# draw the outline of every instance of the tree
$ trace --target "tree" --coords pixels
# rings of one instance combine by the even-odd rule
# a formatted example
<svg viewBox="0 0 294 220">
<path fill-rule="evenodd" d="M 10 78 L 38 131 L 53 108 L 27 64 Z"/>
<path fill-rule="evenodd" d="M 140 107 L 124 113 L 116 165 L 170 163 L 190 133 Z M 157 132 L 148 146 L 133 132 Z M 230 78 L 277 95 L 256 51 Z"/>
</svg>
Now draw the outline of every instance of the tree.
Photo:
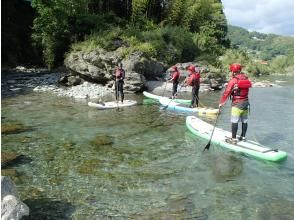
<svg viewBox="0 0 294 220">
<path fill-rule="evenodd" d="M 71 34 L 69 30 L 69 18 L 82 14 L 84 14 L 87 10 L 88 0 L 32 0 L 32 7 L 36 9 L 37 15 L 34 20 L 33 27 L 34 32 L 32 36 L 35 42 L 43 48 L 43 54 L 45 62 L 49 69 L 51 69 L 58 63 L 63 61 L 63 54 L 67 49 L 71 41 Z"/>
</svg>

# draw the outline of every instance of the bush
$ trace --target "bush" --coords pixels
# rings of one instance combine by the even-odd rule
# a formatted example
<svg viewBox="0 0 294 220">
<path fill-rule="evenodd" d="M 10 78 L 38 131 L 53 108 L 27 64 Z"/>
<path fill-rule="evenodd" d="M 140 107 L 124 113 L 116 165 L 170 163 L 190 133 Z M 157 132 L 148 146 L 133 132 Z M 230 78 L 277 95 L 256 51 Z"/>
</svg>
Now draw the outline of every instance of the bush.
<svg viewBox="0 0 294 220">
<path fill-rule="evenodd" d="M 186 30 L 179 27 L 170 27 L 158 28 L 142 32 L 133 26 L 127 26 L 125 30 L 119 27 L 113 27 L 105 31 L 100 31 L 92 34 L 83 42 L 74 44 L 71 50 L 89 50 L 90 48 L 99 47 L 109 50 L 116 50 L 118 46 L 113 43 L 116 38 L 122 40 L 122 44 L 126 47 L 125 51 L 127 55 L 135 51 L 142 51 L 145 57 L 155 59 L 168 64 L 173 64 L 179 62 L 186 62 L 194 60 L 197 50 L 192 40 L 192 34 Z"/>
</svg>

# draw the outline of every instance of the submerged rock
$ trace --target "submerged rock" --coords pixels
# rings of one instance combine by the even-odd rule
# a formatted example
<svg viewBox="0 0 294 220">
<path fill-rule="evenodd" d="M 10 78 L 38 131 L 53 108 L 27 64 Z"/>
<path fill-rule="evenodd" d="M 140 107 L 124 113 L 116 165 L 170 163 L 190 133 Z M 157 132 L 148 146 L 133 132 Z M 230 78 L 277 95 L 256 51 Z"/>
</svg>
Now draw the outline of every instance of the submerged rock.
<svg viewBox="0 0 294 220">
<path fill-rule="evenodd" d="M 242 172 L 243 166 L 242 160 L 234 155 L 230 154 L 219 154 L 214 156 L 213 162 L 212 167 L 212 173 L 214 177 L 216 180 L 221 182 L 225 181 L 229 181 L 240 174 Z"/>
<path fill-rule="evenodd" d="M 108 145 L 112 145 L 113 143 L 113 141 L 111 137 L 106 135 L 98 135 L 89 143 L 93 146 L 99 148 L 99 146 Z"/>
<path fill-rule="evenodd" d="M 29 215 L 29 210 L 28 206 L 21 201 L 20 200 L 14 184 L 9 177 L 2 176 L 1 179 L 1 219 L 4 220 L 12 220 L 10 219 L 18 220 L 25 216 Z"/>
<path fill-rule="evenodd" d="M 17 153 L 11 152 L 1 152 L 1 168 L 5 167 L 8 164 L 12 162 L 18 158 L 19 158 L 20 155 L 15 154 Z"/>
<path fill-rule="evenodd" d="M 24 124 L 18 123 L 6 123 L 1 125 L 1 130 L 3 134 L 12 134 L 24 132 L 29 130 L 30 128 L 23 125 Z"/>
<path fill-rule="evenodd" d="M 92 159 L 90 160 L 86 160 L 82 162 L 82 164 L 77 167 L 77 172 L 80 174 L 88 174 L 86 175 L 94 174 L 97 167 L 100 166 L 104 162 L 98 159 Z"/>
</svg>

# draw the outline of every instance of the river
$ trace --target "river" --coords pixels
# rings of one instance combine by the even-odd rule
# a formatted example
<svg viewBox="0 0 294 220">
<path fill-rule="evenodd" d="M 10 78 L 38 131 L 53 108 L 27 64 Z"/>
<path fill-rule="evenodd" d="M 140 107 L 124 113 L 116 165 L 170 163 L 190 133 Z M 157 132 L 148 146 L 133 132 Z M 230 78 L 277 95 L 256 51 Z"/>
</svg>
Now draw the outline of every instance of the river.
<svg viewBox="0 0 294 220">
<path fill-rule="evenodd" d="M 126 98 L 138 100 L 139 105 L 127 108 L 101 111 L 88 107 L 86 101 L 80 101 L 47 93 L 26 92 L 7 97 L 2 97 L 2 124 L 13 123 L 25 125 L 31 129 L 15 134 L 2 134 L 1 145 L 3 151 L 11 151 L 23 156 L 19 162 L 9 167 L 16 171 L 12 177 L 22 200 L 29 206 L 31 215 L 23 219 L 293 219 L 294 213 L 294 113 L 294 77 L 278 78 L 287 81 L 280 83 L 281 87 L 253 88 L 250 92 L 251 108 L 247 138 L 272 148 L 278 148 L 288 153 L 288 159 L 279 163 L 265 162 L 227 151 L 218 146 L 211 145 L 209 152 L 202 152 L 207 142 L 191 134 L 185 126 L 185 115 L 161 109 L 158 104 L 143 104 L 143 95 L 126 94 Z M 205 92 L 200 95 L 201 101 L 204 105 L 216 107 L 220 92 Z M 216 126 L 230 129 L 230 106 L 227 102 Z M 213 124 L 213 119 L 202 118 Z"/>
</svg>

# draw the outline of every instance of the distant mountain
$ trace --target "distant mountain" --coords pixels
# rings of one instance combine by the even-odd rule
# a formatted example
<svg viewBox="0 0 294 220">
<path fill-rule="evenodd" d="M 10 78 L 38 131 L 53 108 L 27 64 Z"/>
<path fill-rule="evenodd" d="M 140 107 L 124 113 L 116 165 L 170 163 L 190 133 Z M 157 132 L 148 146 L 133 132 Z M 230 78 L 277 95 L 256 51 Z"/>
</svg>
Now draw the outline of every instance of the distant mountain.
<svg viewBox="0 0 294 220">
<path fill-rule="evenodd" d="M 244 28 L 228 25 L 228 37 L 230 40 L 232 46 L 244 49 L 253 54 L 257 58 L 265 60 L 270 60 L 275 57 L 281 55 L 287 55 L 290 51 L 294 51 L 294 37 L 290 37 L 277 35 L 273 34 L 265 34 L 254 31 L 255 32 L 250 32 Z"/>
</svg>

